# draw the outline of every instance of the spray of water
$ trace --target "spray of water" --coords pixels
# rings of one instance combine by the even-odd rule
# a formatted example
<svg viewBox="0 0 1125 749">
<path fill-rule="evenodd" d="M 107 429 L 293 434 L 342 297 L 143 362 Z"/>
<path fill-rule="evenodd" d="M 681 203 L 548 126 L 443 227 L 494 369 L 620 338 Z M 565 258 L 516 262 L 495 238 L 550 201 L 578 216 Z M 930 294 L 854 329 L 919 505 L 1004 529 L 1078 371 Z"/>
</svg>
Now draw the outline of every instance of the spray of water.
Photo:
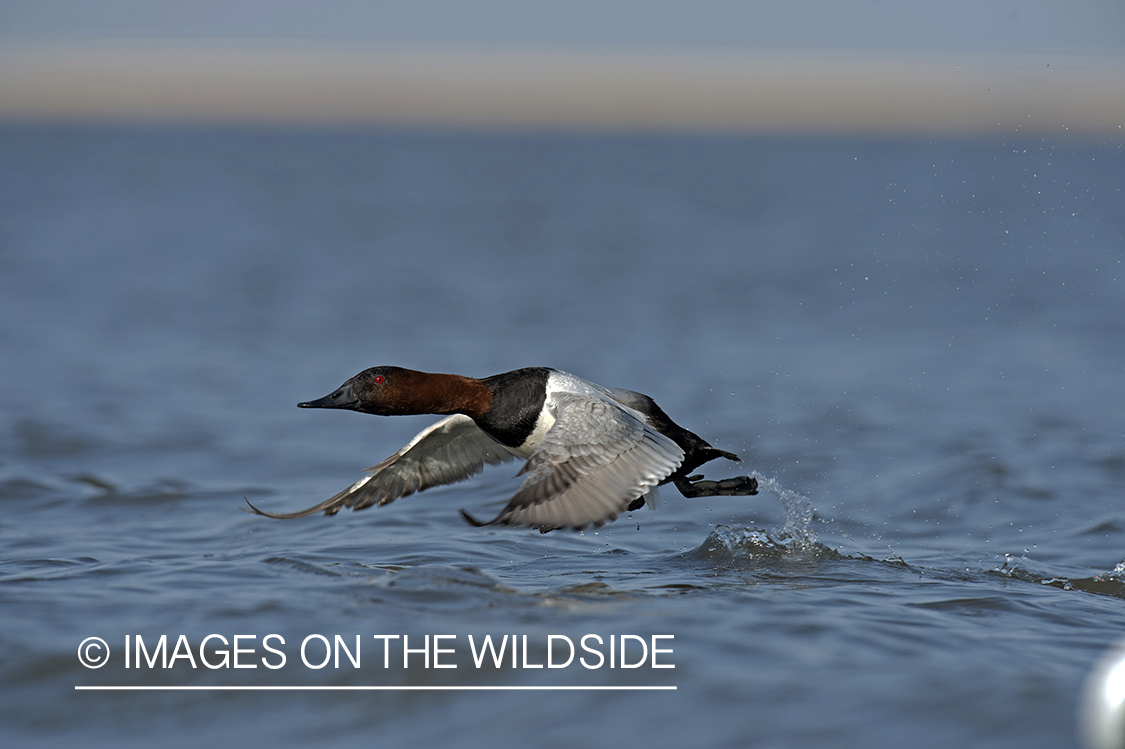
<svg viewBox="0 0 1125 749">
<path fill-rule="evenodd" d="M 712 559 L 717 558 L 736 564 L 750 560 L 756 563 L 765 560 L 795 559 L 817 557 L 830 551 L 818 543 L 816 535 L 809 529 L 815 509 L 806 497 L 782 486 L 774 479 L 754 472 L 752 476 L 758 480 L 759 492 L 767 492 L 777 496 L 786 512 L 786 521 L 780 529 L 766 531 L 758 529 L 717 526 L 697 551 L 701 554 Z"/>
<path fill-rule="evenodd" d="M 776 495 L 781 502 L 786 513 L 786 521 L 776 535 L 777 541 L 801 548 L 809 548 L 817 542 L 816 534 L 810 528 L 815 509 L 809 500 L 797 492 L 782 486 L 773 478 L 763 476 L 755 471 L 751 476 L 758 480 L 759 491 L 766 491 Z"/>
</svg>

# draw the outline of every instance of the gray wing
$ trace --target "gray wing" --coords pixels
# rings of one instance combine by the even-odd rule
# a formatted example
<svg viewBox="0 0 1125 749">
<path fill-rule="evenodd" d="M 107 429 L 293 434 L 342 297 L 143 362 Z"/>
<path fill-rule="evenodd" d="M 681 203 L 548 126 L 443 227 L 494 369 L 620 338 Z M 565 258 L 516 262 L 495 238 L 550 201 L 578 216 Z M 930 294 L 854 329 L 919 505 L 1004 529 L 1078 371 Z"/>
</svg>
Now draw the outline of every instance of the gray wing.
<svg viewBox="0 0 1125 749">
<path fill-rule="evenodd" d="M 682 449 L 667 437 L 648 426 L 637 412 L 609 401 L 577 393 L 555 393 L 556 421 L 521 473 L 527 473 L 527 478 L 502 512 L 488 524 L 535 526 L 542 531 L 563 528 L 583 529 L 590 525 L 599 526 L 614 519 L 636 499 L 649 491 L 678 468 L 684 457 Z"/>
<path fill-rule="evenodd" d="M 516 457 L 477 426 L 473 419 L 465 415 L 455 414 L 439 421 L 425 429 L 395 454 L 367 470 L 369 474 L 338 494 L 308 509 L 291 513 L 267 513 L 251 506 L 254 513 L 280 519 L 298 518 L 322 511 L 327 515 L 334 515 L 344 506 L 358 510 L 373 505 L 383 505 L 433 486 L 458 482 L 477 474 L 486 463 L 495 465 Z"/>
</svg>

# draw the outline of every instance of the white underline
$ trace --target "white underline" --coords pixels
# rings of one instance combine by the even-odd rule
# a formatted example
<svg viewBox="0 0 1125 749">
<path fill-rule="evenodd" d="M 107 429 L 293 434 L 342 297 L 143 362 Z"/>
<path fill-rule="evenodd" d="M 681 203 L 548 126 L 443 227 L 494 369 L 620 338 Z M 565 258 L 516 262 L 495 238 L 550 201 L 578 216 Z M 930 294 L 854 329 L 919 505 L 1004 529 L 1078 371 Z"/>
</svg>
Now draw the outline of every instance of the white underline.
<svg viewBox="0 0 1125 749">
<path fill-rule="evenodd" d="M 677 690 L 677 686 L 364 686 L 302 686 L 294 685 L 272 686 L 86 686 L 74 686 L 75 691 L 673 691 Z"/>
</svg>

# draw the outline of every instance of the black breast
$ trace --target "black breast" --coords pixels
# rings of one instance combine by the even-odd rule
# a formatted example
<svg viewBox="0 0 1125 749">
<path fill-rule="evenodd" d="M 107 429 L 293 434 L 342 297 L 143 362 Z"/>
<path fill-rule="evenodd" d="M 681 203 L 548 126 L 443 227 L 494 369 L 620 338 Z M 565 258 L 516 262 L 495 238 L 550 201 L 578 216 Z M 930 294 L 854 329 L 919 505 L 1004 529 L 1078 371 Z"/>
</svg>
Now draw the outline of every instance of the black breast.
<svg viewBox="0 0 1125 749">
<path fill-rule="evenodd" d="M 515 370 L 482 379 L 494 396 L 486 417 L 477 421 L 478 425 L 492 436 L 508 447 L 518 447 L 524 443 L 533 431 L 546 400 L 546 385 L 550 369 L 537 367 Z"/>
</svg>

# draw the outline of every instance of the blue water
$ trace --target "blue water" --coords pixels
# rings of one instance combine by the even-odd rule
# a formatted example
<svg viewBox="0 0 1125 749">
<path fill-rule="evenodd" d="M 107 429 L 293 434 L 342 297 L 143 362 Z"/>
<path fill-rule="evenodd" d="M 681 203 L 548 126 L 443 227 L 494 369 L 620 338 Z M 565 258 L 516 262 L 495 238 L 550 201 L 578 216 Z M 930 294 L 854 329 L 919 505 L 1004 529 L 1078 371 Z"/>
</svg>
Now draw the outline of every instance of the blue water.
<svg viewBox="0 0 1125 749">
<path fill-rule="evenodd" d="M 70 746 L 302 745 L 860 747 L 1074 747 L 1079 688 L 1101 652 L 1125 634 L 1125 408 L 1125 155 L 1120 142 L 1005 138 L 945 141 L 8 127 L 0 132 L 0 744 Z M 481 376 L 536 364 L 653 395 L 673 418 L 745 462 L 707 466 L 711 479 L 755 471 L 764 485 L 760 496 L 687 500 L 665 487 L 662 504 L 584 534 L 468 527 L 456 510 L 489 516 L 514 492 L 513 464 L 379 508 L 281 523 L 240 512 L 244 499 L 275 512 L 307 507 L 344 487 L 431 421 L 294 408 L 375 363 Z M 634 668 L 536 668 L 588 634 L 671 650 Z M 102 686 L 630 687 L 612 691 L 75 691 Z M 310 668 L 300 660 L 301 640 L 315 634 L 362 644 L 362 666 Z M 440 670 L 391 646 L 389 668 L 376 635 L 450 636 Z M 470 646 L 485 636 L 528 638 L 527 663 L 475 666 Z M 190 651 L 167 667 L 124 667 L 126 637 L 153 651 L 161 634 Z M 245 635 L 241 669 L 191 665 L 211 635 Z M 103 637 L 110 663 L 93 671 L 78 662 L 79 643 Z M 285 666 L 263 648 L 269 633 L 284 638 Z M 202 656 L 218 663 L 222 641 L 211 639 Z"/>
</svg>

